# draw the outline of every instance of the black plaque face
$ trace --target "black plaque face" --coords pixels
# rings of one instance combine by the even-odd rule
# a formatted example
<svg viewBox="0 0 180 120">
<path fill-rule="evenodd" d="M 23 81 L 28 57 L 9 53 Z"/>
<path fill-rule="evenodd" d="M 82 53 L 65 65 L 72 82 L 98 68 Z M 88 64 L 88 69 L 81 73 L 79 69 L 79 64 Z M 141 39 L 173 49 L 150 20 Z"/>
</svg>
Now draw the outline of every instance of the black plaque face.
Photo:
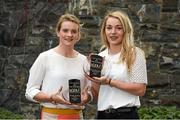
<svg viewBox="0 0 180 120">
<path fill-rule="evenodd" d="M 69 82 L 69 99 L 71 103 L 80 103 L 81 101 L 81 93 L 80 80 L 76 79 L 70 79 Z"/>
<path fill-rule="evenodd" d="M 101 71 L 103 66 L 102 62 L 103 64 L 103 57 L 102 57 L 98 55 L 91 55 L 90 71 L 90 77 L 101 77 Z"/>
</svg>

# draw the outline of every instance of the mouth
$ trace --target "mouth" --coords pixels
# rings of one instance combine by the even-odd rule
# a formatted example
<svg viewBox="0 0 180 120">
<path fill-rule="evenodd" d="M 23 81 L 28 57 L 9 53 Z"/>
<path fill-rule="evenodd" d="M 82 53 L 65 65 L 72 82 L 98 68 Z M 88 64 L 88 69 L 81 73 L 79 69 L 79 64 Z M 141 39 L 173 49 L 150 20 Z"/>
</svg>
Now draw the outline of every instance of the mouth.
<svg viewBox="0 0 180 120">
<path fill-rule="evenodd" d="M 73 39 L 63 39 L 68 42 L 74 41 L 73 40 Z"/>
<path fill-rule="evenodd" d="M 109 37 L 111 40 L 115 40 L 119 38 L 116 36 L 111 36 Z"/>
</svg>

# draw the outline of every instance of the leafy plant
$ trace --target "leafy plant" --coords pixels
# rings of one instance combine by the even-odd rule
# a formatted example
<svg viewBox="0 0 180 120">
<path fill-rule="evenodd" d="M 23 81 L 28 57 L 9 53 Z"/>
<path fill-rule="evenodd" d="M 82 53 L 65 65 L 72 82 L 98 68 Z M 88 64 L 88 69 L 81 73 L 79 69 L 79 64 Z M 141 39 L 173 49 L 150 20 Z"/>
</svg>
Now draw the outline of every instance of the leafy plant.
<svg viewBox="0 0 180 120">
<path fill-rule="evenodd" d="M 180 109 L 178 109 L 174 106 L 155 106 L 153 107 L 141 107 L 138 112 L 139 112 L 140 119 L 180 119 Z"/>
<path fill-rule="evenodd" d="M 2 108 L 0 108 L 0 119 L 23 119 L 23 115 L 16 114 L 12 112 L 7 110 L 8 109 Z"/>
<path fill-rule="evenodd" d="M 150 106 L 144 106 L 140 108 L 138 112 L 140 117 L 140 119 L 180 119 L 180 109 L 176 108 L 176 106 L 152 106 L 154 107 Z M 8 110 L 4 108 L 0 108 L 0 119 L 23 119 L 24 117 L 23 115 L 12 113 L 14 112 L 8 111 Z"/>
</svg>

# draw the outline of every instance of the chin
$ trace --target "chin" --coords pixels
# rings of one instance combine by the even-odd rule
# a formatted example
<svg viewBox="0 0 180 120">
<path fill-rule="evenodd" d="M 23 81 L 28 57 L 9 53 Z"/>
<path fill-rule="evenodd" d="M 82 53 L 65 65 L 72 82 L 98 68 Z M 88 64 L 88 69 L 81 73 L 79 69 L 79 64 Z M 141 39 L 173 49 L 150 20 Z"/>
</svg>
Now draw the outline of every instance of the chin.
<svg viewBox="0 0 180 120">
<path fill-rule="evenodd" d="M 64 46 L 65 45 L 69 46 L 74 45 L 74 42 L 70 41 L 70 42 L 65 41 L 67 42 L 64 42 Z"/>
<path fill-rule="evenodd" d="M 116 45 L 117 46 L 123 44 L 120 42 L 112 42 L 109 44 Z"/>
<path fill-rule="evenodd" d="M 71 47 L 75 45 L 71 43 L 72 44 L 63 44 L 66 46 Z"/>
</svg>

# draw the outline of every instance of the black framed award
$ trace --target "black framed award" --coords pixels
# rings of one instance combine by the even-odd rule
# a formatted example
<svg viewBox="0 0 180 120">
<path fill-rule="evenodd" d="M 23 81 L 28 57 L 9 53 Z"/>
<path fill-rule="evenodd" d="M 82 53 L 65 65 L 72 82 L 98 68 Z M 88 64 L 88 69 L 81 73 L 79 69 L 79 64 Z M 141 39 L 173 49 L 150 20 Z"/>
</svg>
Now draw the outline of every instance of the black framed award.
<svg viewBox="0 0 180 120">
<path fill-rule="evenodd" d="M 90 56 L 90 77 L 101 77 L 101 71 L 103 67 L 103 57 L 102 57 L 98 55 L 94 54 Z"/>
<path fill-rule="evenodd" d="M 107 76 L 108 78 L 111 69 L 111 65 L 105 57 L 99 56 L 101 55 L 91 53 L 84 62 L 83 65 L 83 70 L 85 74 L 91 77 L 96 77 Z"/>
<path fill-rule="evenodd" d="M 80 80 L 78 79 L 70 79 L 69 82 L 69 101 L 72 103 L 81 103 L 81 87 Z"/>
</svg>

